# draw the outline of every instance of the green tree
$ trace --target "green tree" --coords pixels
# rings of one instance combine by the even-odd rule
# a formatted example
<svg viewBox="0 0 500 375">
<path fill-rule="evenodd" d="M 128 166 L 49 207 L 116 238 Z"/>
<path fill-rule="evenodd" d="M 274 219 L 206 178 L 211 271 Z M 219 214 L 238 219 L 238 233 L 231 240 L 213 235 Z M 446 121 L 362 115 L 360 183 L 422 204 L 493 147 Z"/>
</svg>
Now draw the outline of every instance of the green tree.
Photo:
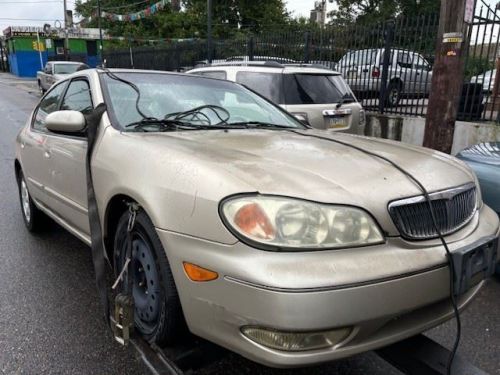
<svg viewBox="0 0 500 375">
<path fill-rule="evenodd" d="M 102 19 L 102 26 L 113 36 L 118 36 L 140 38 L 173 38 L 206 37 L 207 0 L 182 0 L 180 12 L 169 7 L 147 18 L 131 22 L 121 22 Z M 213 0 L 213 36 L 218 37 L 228 37 L 244 33 L 249 31 L 256 32 L 262 31 L 270 26 L 285 25 L 289 20 L 289 15 L 282 0 Z M 101 0 L 101 9 L 111 13 L 124 14 L 139 11 L 156 2 L 152 0 L 138 4 L 138 0 Z M 75 8 L 77 14 L 88 19 L 87 26 L 92 27 L 97 27 L 96 8 L 97 0 L 77 0 Z"/>
<path fill-rule="evenodd" d="M 331 18 L 331 23 L 338 24 L 367 23 L 382 21 L 400 16 L 410 16 L 428 14 L 439 14 L 440 4 L 440 0 L 348 0 L 335 0 L 338 9 L 328 13 Z"/>
</svg>

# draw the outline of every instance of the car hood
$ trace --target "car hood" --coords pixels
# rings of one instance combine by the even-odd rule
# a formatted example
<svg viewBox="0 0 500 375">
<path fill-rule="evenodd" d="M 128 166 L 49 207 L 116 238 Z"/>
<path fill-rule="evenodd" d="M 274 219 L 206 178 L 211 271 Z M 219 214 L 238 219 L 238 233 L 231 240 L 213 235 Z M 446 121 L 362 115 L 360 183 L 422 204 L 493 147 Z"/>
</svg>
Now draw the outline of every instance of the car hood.
<svg viewBox="0 0 500 375">
<path fill-rule="evenodd" d="M 469 169 L 461 162 L 447 155 L 435 151 L 388 140 L 348 135 L 316 130 L 301 131 L 306 136 L 284 131 L 258 130 L 235 130 L 233 131 L 219 131 L 166 133 L 171 137 L 184 140 L 183 145 L 192 156 L 193 153 L 203 162 L 209 163 L 212 167 L 238 178 L 242 183 L 242 188 L 266 194 L 280 194 L 327 202 L 334 202 L 361 205 L 365 202 L 373 201 L 384 202 L 421 193 L 416 186 L 392 166 L 383 161 L 346 146 L 333 142 L 308 136 L 315 135 L 345 142 L 380 154 L 390 159 L 411 173 L 431 192 L 467 183 L 475 179 Z"/>
<path fill-rule="evenodd" d="M 461 151 L 457 156 L 459 158 L 466 161 L 470 161 L 483 164 L 487 164 L 500 166 L 500 142 L 490 142 L 486 143 L 482 143 L 472 146 Z"/>
<path fill-rule="evenodd" d="M 133 174 L 156 175 L 154 181 L 163 185 L 159 199 L 174 190 L 180 192 L 176 197 L 185 196 L 186 202 L 191 202 L 193 196 L 197 197 L 197 208 L 209 201 L 212 210 L 223 198 L 240 193 L 255 193 L 285 196 L 326 203 L 349 205 L 361 207 L 371 213 L 388 234 L 397 235 L 397 231 L 388 213 L 388 203 L 397 199 L 420 195 L 420 190 L 398 170 L 381 160 L 346 146 L 334 142 L 293 133 L 288 131 L 256 129 L 248 130 L 225 130 L 168 132 L 164 133 L 123 133 L 136 139 L 128 143 L 135 150 L 141 149 L 141 156 L 133 161 L 140 169 Z M 321 136 L 355 145 L 380 154 L 392 160 L 412 174 L 431 192 L 458 186 L 476 180 L 472 171 L 462 162 L 450 156 L 431 150 L 398 142 L 311 129 L 300 131 L 305 134 Z"/>
</svg>

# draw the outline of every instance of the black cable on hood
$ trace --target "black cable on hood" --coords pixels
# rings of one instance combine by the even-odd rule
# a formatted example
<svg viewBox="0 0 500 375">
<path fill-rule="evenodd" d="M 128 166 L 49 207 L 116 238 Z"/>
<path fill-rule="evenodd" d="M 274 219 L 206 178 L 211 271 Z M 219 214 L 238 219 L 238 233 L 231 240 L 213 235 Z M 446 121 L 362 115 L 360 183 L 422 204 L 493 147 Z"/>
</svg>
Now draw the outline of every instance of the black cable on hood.
<svg viewBox="0 0 500 375">
<path fill-rule="evenodd" d="M 371 156 L 381 159 L 392 166 L 403 174 L 419 188 L 426 199 L 434 228 L 446 252 L 447 259 L 450 275 L 449 281 L 450 293 L 450 298 L 456 322 L 456 335 L 454 344 L 447 362 L 447 375 L 451 375 L 451 367 L 459 345 L 461 336 L 461 321 L 455 294 L 454 295 L 455 285 L 455 270 L 451 252 L 446 241 L 437 224 L 437 221 L 435 213 L 429 193 L 420 181 L 410 173 L 393 161 L 386 157 L 376 153 L 354 145 L 335 139 L 313 134 L 306 134 L 296 130 L 288 130 L 291 132 L 302 136 L 315 138 L 332 142 L 351 148 Z"/>
</svg>

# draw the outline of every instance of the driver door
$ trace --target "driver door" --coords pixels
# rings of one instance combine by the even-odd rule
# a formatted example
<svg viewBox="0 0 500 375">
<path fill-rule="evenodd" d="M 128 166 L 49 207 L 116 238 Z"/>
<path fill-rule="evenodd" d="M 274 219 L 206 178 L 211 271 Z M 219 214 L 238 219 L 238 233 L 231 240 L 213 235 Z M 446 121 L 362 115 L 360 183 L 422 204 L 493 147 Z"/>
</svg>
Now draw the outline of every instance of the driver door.
<svg viewBox="0 0 500 375">
<path fill-rule="evenodd" d="M 90 232 L 87 211 L 87 190 L 86 167 L 87 138 L 85 134 L 65 134 L 49 132 L 47 136 L 47 144 L 51 157 L 51 178 L 48 190 L 54 198 L 58 214 L 70 225 L 80 233 L 88 236 Z M 90 87 L 87 79 L 77 78 L 70 82 L 62 100 L 60 110 L 75 110 L 86 114 L 93 110 Z"/>
<path fill-rule="evenodd" d="M 58 110 L 67 83 L 66 81 L 58 84 L 51 89 L 44 97 L 34 112 L 30 128 L 21 134 L 20 143 L 22 155 L 23 172 L 26 178 L 30 193 L 35 200 L 52 210 L 53 202 L 51 198 L 47 193 L 46 188 L 50 183 L 51 176 L 50 175 L 50 153 L 47 144 L 48 131 L 45 125 L 46 116 L 51 113 Z"/>
</svg>

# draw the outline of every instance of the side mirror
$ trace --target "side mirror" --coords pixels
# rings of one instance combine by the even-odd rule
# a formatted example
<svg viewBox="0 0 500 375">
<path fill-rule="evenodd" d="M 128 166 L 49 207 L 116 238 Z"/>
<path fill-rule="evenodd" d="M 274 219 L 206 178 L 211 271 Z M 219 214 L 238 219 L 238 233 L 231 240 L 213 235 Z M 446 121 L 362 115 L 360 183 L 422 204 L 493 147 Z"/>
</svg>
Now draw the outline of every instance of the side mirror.
<svg viewBox="0 0 500 375">
<path fill-rule="evenodd" d="M 45 120 L 45 125 L 48 130 L 56 132 L 73 133 L 82 132 L 86 125 L 85 116 L 80 112 L 72 110 L 62 110 L 60 111 L 56 111 L 48 114 Z"/>
</svg>

